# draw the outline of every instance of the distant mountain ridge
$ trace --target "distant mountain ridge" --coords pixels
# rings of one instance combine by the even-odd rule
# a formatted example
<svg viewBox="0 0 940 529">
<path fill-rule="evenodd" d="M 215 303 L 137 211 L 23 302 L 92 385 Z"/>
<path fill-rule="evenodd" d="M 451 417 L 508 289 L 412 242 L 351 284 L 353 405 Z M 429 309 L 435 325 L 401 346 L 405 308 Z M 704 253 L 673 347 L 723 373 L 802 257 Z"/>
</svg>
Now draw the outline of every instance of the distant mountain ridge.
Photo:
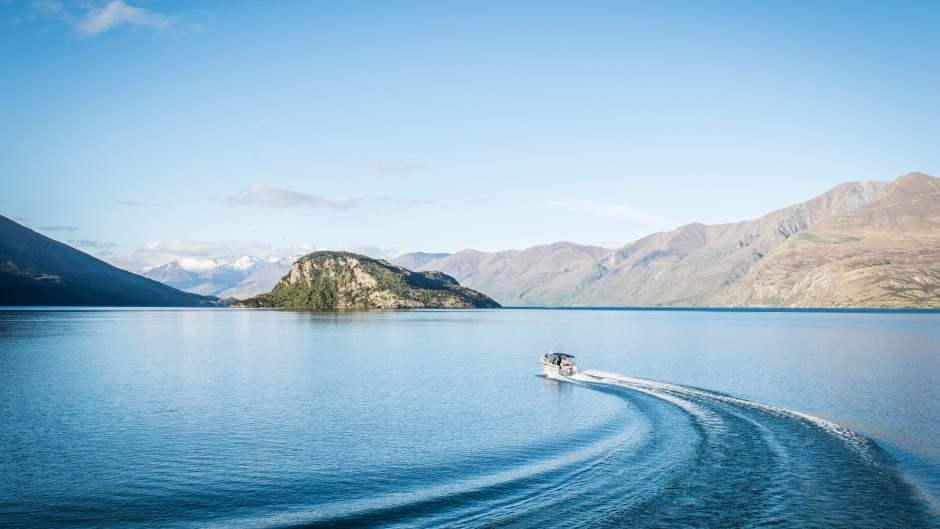
<svg viewBox="0 0 940 529">
<path fill-rule="evenodd" d="M 274 257 L 259 258 L 252 256 L 199 259 L 195 258 L 182 258 L 163 265 L 140 268 L 139 275 L 158 281 L 184 291 L 205 295 L 219 295 L 224 291 L 235 287 L 254 273 L 280 260 Z"/>
<path fill-rule="evenodd" d="M 218 305 L 218 298 L 182 292 L 174 288 L 115 267 L 69 246 L 51 239 L 0 215 L 0 305 L 111 306 L 195 306 Z"/>
<path fill-rule="evenodd" d="M 395 264 L 403 267 L 409 270 L 413 270 L 434 260 L 449 256 L 449 253 L 437 253 L 415 252 L 402 255 L 395 260 Z"/>
<path fill-rule="evenodd" d="M 216 294 L 221 298 L 227 298 L 246 299 L 261 294 L 269 292 L 278 282 L 278 281 L 290 271 L 292 265 L 299 256 L 294 257 L 286 257 L 275 261 L 262 268 L 258 269 L 235 285 Z"/>
<path fill-rule="evenodd" d="M 165 265 L 159 266 L 151 266 L 142 268 L 140 272 L 150 272 L 161 269 L 177 269 L 192 272 L 205 272 L 219 269 L 221 268 L 226 269 L 243 271 L 257 268 L 266 264 L 275 258 L 261 259 L 251 256 L 241 256 L 243 257 L 197 258 L 185 258 L 177 259 Z"/>
<path fill-rule="evenodd" d="M 468 249 L 454 254 L 411 253 L 400 256 L 391 263 L 416 272 L 439 271 L 446 285 L 449 281 L 483 292 L 505 306 L 644 306 L 940 308 L 940 180 L 921 173 L 910 173 L 890 182 L 853 182 L 840 185 L 811 200 L 783 208 L 753 220 L 717 225 L 689 224 L 668 232 L 654 233 L 615 250 L 567 242 L 489 253 Z M 0 216 L 0 304 L 103 305 L 142 305 L 165 306 L 217 304 L 217 298 L 188 294 L 113 267 L 75 249 L 41 235 Z M 170 285 L 242 299 L 267 293 L 293 274 L 296 260 L 244 256 L 213 259 L 183 259 L 141 271 Z"/>
<path fill-rule="evenodd" d="M 461 286 L 451 277 L 436 271 L 414 272 L 387 262 L 348 252 L 318 251 L 298 259 L 292 266 L 289 272 L 270 292 L 233 304 L 234 307 L 305 308 L 487 308 L 499 306 L 494 300 L 480 293 Z"/>
<path fill-rule="evenodd" d="M 653 234 L 614 250 L 565 242 L 525 249 L 490 253 L 467 250 L 420 264 L 415 270 L 439 270 L 454 277 L 462 284 L 486 293 L 505 306 L 675 306 L 834 307 L 940 307 L 940 202 L 937 179 L 920 173 L 911 173 L 891 182 L 857 182 L 842 184 L 813 199 L 775 211 L 755 220 L 712 226 L 694 223 L 670 231 Z M 853 280 L 851 287 L 845 281 L 854 275 L 868 278 Z M 407 262 L 411 257 L 407 254 L 392 261 Z M 815 247 L 802 242 L 816 240 Z"/>
</svg>

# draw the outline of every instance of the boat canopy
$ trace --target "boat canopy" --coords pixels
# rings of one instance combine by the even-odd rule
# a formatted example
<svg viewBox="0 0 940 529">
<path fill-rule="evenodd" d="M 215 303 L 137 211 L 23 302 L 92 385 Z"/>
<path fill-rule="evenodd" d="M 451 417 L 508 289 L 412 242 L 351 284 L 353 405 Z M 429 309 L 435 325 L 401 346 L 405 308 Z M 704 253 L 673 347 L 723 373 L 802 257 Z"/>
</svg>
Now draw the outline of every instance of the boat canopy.
<svg viewBox="0 0 940 529">
<path fill-rule="evenodd" d="M 546 356 L 551 357 L 572 358 L 574 358 L 574 355 L 572 355 L 565 353 L 561 353 L 551 352 L 546 355 Z"/>
</svg>

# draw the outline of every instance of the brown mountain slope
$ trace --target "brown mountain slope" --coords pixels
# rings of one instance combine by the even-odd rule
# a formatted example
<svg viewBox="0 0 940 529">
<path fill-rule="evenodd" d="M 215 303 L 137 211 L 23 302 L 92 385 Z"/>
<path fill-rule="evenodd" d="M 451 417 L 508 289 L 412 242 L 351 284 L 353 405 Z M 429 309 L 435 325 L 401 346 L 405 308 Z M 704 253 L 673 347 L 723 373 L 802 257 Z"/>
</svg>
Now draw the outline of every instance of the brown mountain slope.
<svg viewBox="0 0 940 529">
<path fill-rule="evenodd" d="M 611 250 L 599 247 L 580 245 L 568 242 L 558 242 L 553 244 L 537 246 L 523 250 L 512 250 L 490 253 L 466 250 L 431 261 L 416 269 L 420 271 L 438 270 L 452 276 L 463 285 L 484 292 L 504 305 L 517 306 L 552 306 L 562 304 L 558 301 L 577 293 L 584 285 L 598 278 L 598 261 Z"/>
<path fill-rule="evenodd" d="M 659 305 L 691 306 L 703 305 L 709 297 L 741 278 L 769 252 L 783 241 L 812 226 L 826 223 L 869 202 L 888 186 L 885 182 L 845 183 L 809 201 L 778 210 L 755 220 L 716 225 L 689 224 L 667 233 L 657 233 L 615 251 L 608 261 L 607 271 L 601 278 L 573 300 L 576 305 L 646 306 Z"/>
<path fill-rule="evenodd" d="M 911 173 L 898 179 L 876 198 L 854 211 L 809 229 L 775 248 L 743 277 L 707 300 L 707 304 L 717 306 L 921 308 L 940 308 L 940 180 L 920 173 Z"/>
<path fill-rule="evenodd" d="M 561 243 L 518 251 L 487 253 L 468 250 L 426 263 L 417 270 L 440 270 L 455 277 L 461 284 L 485 292 L 506 306 L 683 306 L 707 304 L 718 292 L 742 278 L 770 251 L 794 235 L 813 226 L 829 223 L 867 204 L 886 190 L 889 182 L 857 182 L 843 184 L 809 201 L 778 210 L 756 220 L 710 226 L 694 223 L 669 232 L 653 234 L 615 250 Z"/>
</svg>

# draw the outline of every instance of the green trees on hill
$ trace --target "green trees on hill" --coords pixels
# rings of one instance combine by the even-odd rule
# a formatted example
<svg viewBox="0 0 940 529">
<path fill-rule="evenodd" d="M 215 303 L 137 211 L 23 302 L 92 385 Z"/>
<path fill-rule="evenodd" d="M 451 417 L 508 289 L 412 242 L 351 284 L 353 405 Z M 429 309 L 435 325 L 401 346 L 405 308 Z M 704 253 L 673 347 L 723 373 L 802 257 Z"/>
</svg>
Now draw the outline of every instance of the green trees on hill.
<svg viewBox="0 0 940 529">
<path fill-rule="evenodd" d="M 461 286 L 451 277 L 439 272 L 413 272 L 386 262 L 347 252 L 320 251 L 312 253 L 300 259 L 295 265 L 295 270 L 299 267 L 301 277 L 290 282 L 286 276 L 272 291 L 241 302 L 235 305 L 241 307 L 310 308 L 359 308 L 432 307 L 441 308 L 482 307 L 499 307 L 497 303 L 483 294 Z"/>
</svg>

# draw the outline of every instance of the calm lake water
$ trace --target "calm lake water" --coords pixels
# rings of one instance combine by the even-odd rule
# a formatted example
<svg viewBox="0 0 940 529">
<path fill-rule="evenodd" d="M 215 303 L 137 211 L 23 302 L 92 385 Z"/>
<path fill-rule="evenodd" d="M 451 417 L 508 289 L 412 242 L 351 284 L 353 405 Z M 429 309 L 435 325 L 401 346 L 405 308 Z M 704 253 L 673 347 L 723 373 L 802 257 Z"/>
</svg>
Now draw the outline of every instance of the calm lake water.
<svg viewBox="0 0 940 529">
<path fill-rule="evenodd" d="M 0 323 L 0 527 L 316 527 L 321 526 L 456 527 L 940 527 L 940 314 L 571 310 L 508 310 L 349 312 L 260 311 L 227 309 L 136 310 L 1 310 Z M 577 355 L 582 374 L 566 381 L 539 376 L 538 356 L 558 342 Z"/>
</svg>

